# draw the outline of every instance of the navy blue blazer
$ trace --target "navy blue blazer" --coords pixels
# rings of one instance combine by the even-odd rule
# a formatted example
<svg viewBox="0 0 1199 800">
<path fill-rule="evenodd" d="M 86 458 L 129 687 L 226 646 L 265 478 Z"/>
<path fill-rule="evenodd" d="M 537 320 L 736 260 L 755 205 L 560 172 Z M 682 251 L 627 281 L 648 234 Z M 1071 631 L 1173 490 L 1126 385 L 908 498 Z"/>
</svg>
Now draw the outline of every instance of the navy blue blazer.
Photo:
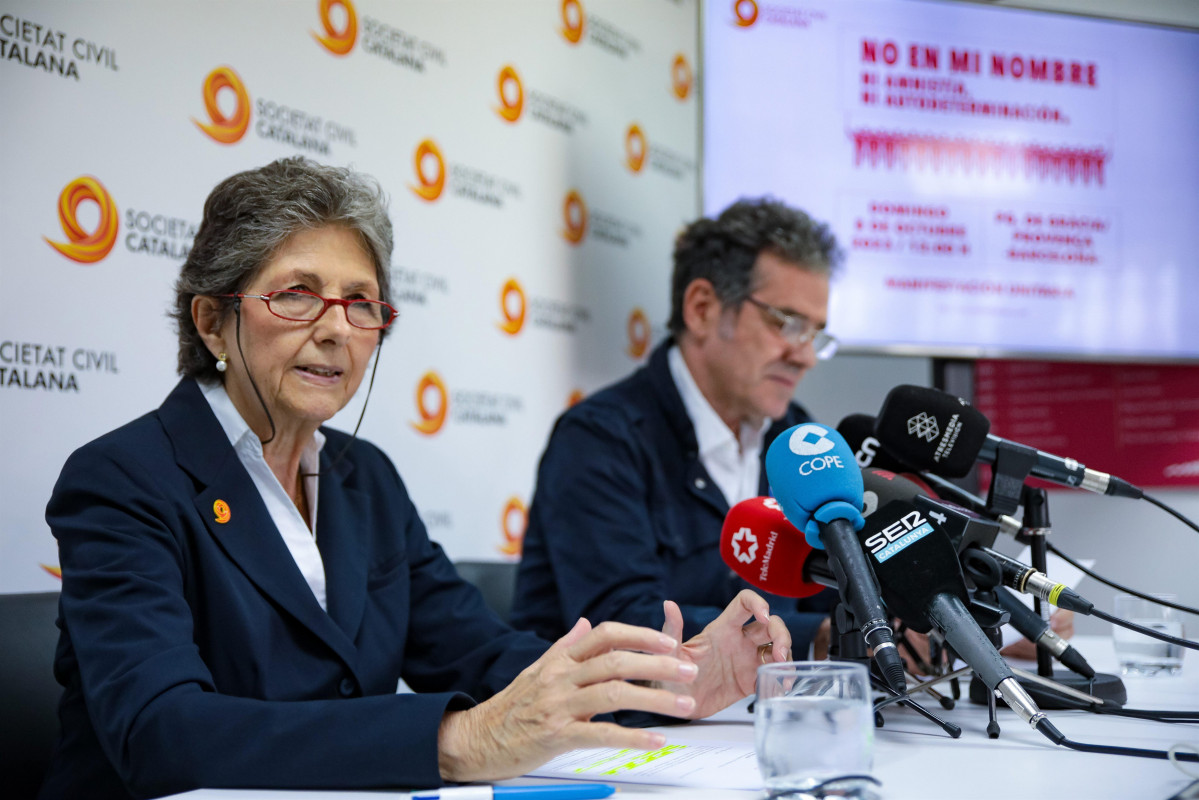
<svg viewBox="0 0 1199 800">
<path fill-rule="evenodd" d="M 77 450 L 64 466 L 46 513 L 58 544 L 63 576 L 55 673 L 65 689 L 59 713 L 63 732 L 41 798 L 120 798 L 161 795 L 203 787 L 426 787 L 439 785 L 436 736 L 443 714 L 494 694 L 545 651 L 547 644 L 500 621 L 430 539 L 391 461 L 371 444 L 356 440 L 343 460 L 329 468 L 350 437 L 326 428 L 319 489 L 317 542 L 326 570 L 328 614 L 320 608 L 267 512 L 263 502 L 194 380 L 182 380 L 159 409 Z M 417 694 L 395 694 L 401 676 Z"/>
<path fill-rule="evenodd" d="M 511 622 L 551 640 L 563 634 L 579 616 L 660 628 L 663 622 L 662 601 L 669 598 L 681 604 L 687 639 L 702 631 L 743 588 L 753 588 L 724 565 L 719 553 L 720 531 L 730 506 L 699 460 L 695 431 L 668 368 L 669 340 L 654 350 L 647 365 L 565 412 L 556 423 L 540 463 L 519 568 Z M 803 601 L 762 593 L 791 631 L 794 651 L 802 657 L 835 596 L 827 591 Z M 805 410 L 792 402 L 784 417 L 767 429 L 766 445 L 789 426 L 810 420 Z M 759 492 L 769 493 L 763 463 Z"/>
</svg>

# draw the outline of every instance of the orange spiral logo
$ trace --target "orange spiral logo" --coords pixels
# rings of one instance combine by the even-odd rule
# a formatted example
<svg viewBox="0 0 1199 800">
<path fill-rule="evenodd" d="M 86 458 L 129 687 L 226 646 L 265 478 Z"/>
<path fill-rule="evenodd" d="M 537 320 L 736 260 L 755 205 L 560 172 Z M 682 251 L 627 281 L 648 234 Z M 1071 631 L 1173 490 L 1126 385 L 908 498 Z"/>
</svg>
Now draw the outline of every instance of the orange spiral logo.
<svg viewBox="0 0 1199 800">
<path fill-rule="evenodd" d="M 415 397 L 417 410 L 422 421 L 410 423 L 415 430 L 424 435 L 432 435 L 438 432 L 444 425 L 448 411 L 448 392 L 445 384 L 437 373 L 430 371 L 425 374 L 417 384 Z M 426 399 L 431 392 L 436 395 L 436 404 L 431 410 L 426 404 Z"/>
<path fill-rule="evenodd" d="M 625 140 L 626 166 L 635 173 L 640 172 L 644 164 L 647 151 L 647 142 L 643 132 L 635 122 L 627 130 Z"/>
<path fill-rule="evenodd" d="M 648 350 L 651 334 L 651 327 L 645 312 L 639 308 L 634 308 L 629 317 L 627 324 L 627 330 L 629 342 L 627 353 L 636 360 L 642 358 Z"/>
<path fill-rule="evenodd" d="M 325 32 L 323 36 L 314 31 L 310 31 L 313 38 L 331 53 L 337 56 L 344 56 L 350 53 L 355 45 L 357 33 L 357 19 L 356 12 L 351 0 L 320 0 L 319 10 L 322 26 Z M 347 18 L 345 29 L 341 31 L 336 30 L 331 19 L 331 9 L 336 6 L 343 8 Z"/>
<path fill-rule="evenodd" d="M 430 139 L 425 139 L 417 147 L 414 160 L 415 172 L 419 186 L 409 184 L 409 188 L 419 197 L 429 203 L 439 198 L 444 188 L 445 180 L 445 163 L 442 153 L 434 141 Z M 433 178 L 427 176 L 424 167 L 428 160 L 432 160 L 435 166 Z"/>
<path fill-rule="evenodd" d="M 522 330 L 525 319 L 526 309 L 526 298 L 523 289 L 518 281 L 514 278 L 509 278 L 500 291 L 500 311 L 505 321 L 496 325 L 505 333 L 513 337 Z M 518 310 L 514 313 L 509 305 L 514 299 Z"/>
<path fill-rule="evenodd" d="M 736 24 L 740 27 L 746 28 L 751 26 L 756 22 L 759 11 L 756 0 L 735 0 L 733 7 L 733 11 L 736 18 Z"/>
<path fill-rule="evenodd" d="M 685 100 L 689 95 L 693 82 L 693 73 L 690 64 L 682 53 L 678 53 L 674 58 L 671 67 L 672 89 L 676 97 L 681 100 Z"/>
<path fill-rule="evenodd" d="M 220 524 L 224 524 L 229 522 L 231 517 L 231 511 L 227 502 L 221 499 L 216 499 L 213 504 L 213 510 L 215 521 Z"/>
<path fill-rule="evenodd" d="M 524 503 L 516 496 L 512 496 L 508 500 L 503 509 L 501 517 L 501 527 L 504 543 L 497 547 L 498 551 L 509 556 L 519 556 L 522 550 L 524 533 L 527 526 L 527 509 Z"/>
<path fill-rule="evenodd" d="M 523 108 L 523 87 L 519 76 L 514 67 L 506 64 L 500 71 L 498 79 L 498 94 L 500 106 L 495 108 L 496 112 L 507 122 L 515 122 L 520 118 Z M 515 96 L 513 100 L 509 100 L 509 91 L 513 91 Z M 514 90 L 509 88 L 514 86 Z"/>
<path fill-rule="evenodd" d="M 203 93 L 206 111 L 212 123 L 203 123 L 193 117 L 192 120 L 204 133 L 219 143 L 229 145 L 237 142 L 243 137 L 248 128 L 251 114 L 249 96 L 243 82 L 232 68 L 223 65 L 209 73 L 204 82 Z M 224 89 L 230 89 L 235 93 L 237 101 L 233 114 L 227 117 L 220 109 L 217 100 L 218 93 Z"/>
<path fill-rule="evenodd" d="M 562 0 L 561 10 L 562 27 L 559 31 L 565 39 L 572 44 L 576 44 L 581 40 L 585 24 L 585 14 L 580 0 Z"/>
<path fill-rule="evenodd" d="M 585 393 L 580 389 L 575 389 L 570 392 L 567 401 L 567 407 L 573 407 L 585 399 Z"/>
<path fill-rule="evenodd" d="M 103 259 L 111 250 L 117 238 L 119 226 L 119 216 L 117 207 L 110 194 L 96 178 L 89 176 L 80 176 L 66 185 L 60 194 L 58 206 L 59 222 L 69 242 L 55 242 L 44 236 L 43 240 L 64 256 L 79 263 L 94 263 Z M 80 202 L 93 201 L 99 208 L 99 221 L 94 232 L 87 233 L 78 222 L 77 213 Z"/>
<path fill-rule="evenodd" d="M 61 567 L 40 564 L 41 568 L 49 574 L 61 580 L 62 578 L 62 572 Z"/>
<path fill-rule="evenodd" d="M 585 236 L 587 225 L 587 208 L 580 194 L 575 190 L 570 190 L 565 198 L 563 208 L 564 228 L 562 232 L 563 237 L 573 245 L 579 244 Z"/>
</svg>

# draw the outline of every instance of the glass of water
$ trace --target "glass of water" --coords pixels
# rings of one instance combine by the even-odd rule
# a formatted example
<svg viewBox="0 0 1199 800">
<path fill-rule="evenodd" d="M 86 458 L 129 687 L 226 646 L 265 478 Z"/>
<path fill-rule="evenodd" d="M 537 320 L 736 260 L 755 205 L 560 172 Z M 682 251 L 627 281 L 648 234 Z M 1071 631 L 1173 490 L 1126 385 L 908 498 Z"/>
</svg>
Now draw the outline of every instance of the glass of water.
<svg viewBox="0 0 1199 800">
<path fill-rule="evenodd" d="M 770 797 L 829 797 L 874 798 L 869 775 L 873 761 L 874 717 L 867 667 L 861 664 L 821 661 L 817 662 L 783 662 L 764 665 L 758 669 L 755 708 L 755 741 L 758 764 Z"/>
<path fill-rule="evenodd" d="M 1180 645 L 1168 643 L 1118 626 L 1113 626 L 1113 641 L 1122 673 L 1127 676 L 1148 676 L 1161 674 L 1174 675 L 1180 673 L 1184 649 Z M 1176 610 L 1135 596 L 1122 594 L 1115 597 L 1115 616 L 1145 627 L 1180 638 L 1184 635 L 1183 624 Z M 1156 594 L 1152 596 L 1175 603 L 1175 595 Z"/>
</svg>

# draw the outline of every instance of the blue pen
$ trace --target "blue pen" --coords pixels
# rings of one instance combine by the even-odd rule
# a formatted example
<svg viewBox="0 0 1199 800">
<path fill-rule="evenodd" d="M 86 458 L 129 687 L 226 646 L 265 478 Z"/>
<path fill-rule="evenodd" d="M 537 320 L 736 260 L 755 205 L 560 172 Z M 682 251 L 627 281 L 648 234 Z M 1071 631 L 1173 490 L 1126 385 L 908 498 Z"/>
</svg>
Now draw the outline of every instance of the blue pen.
<svg viewBox="0 0 1199 800">
<path fill-rule="evenodd" d="M 491 786 L 491 797 L 506 800 L 597 800 L 608 797 L 616 791 L 612 785 L 596 783 L 581 782 L 568 784 L 549 784 L 514 786 Z M 412 800 L 453 800 L 455 796 L 468 794 L 472 797 L 478 797 L 478 790 L 485 787 L 451 787 L 438 790 L 412 793 Z"/>
</svg>

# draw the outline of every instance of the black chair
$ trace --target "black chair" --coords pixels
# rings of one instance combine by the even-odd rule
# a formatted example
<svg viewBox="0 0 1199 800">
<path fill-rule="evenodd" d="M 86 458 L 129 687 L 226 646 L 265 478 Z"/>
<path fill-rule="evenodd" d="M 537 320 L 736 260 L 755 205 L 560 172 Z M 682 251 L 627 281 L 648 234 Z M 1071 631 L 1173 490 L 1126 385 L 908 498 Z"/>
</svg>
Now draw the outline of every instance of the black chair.
<svg viewBox="0 0 1199 800">
<path fill-rule="evenodd" d="M 0 710 L 0 786 L 3 797 L 18 800 L 35 797 L 45 774 L 59 730 L 57 711 L 61 690 L 53 675 L 53 661 L 59 633 L 56 624 L 59 592 L 19 594 L 0 594 Z"/>
<path fill-rule="evenodd" d="M 516 563 L 491 561 L 467 561 L 456 562 L 455 566 L 461 576 L 480 590 L 487 605 L 505 622 L 509 622 L 514 593 L 517 567 Z"/>
</svg>

